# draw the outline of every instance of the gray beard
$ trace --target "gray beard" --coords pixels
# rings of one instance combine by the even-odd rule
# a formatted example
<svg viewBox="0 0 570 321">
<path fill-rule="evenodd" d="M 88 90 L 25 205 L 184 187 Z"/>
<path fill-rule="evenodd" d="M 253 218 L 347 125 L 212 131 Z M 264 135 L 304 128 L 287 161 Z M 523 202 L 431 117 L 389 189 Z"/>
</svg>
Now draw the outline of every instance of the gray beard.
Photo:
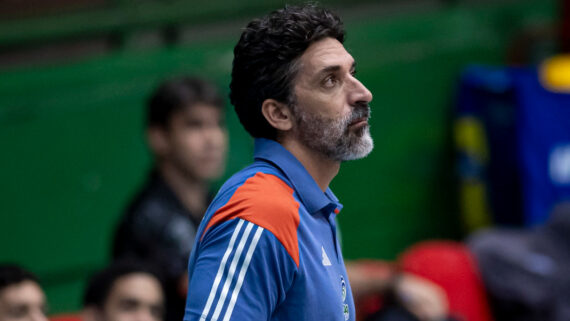
<svg viewBox="0 0 570 321">
<path fill-rule="evenodd" d="M 350 130 L 349 125 L 356 119 L 370 115 L 370 108 L 366 105 L 357 105 L 351 114 L 341 119 L 328 118 L 315 114 L 308 113 L 298 106 L 294 106 L 293 110 L 296 120 L 296 134 L 301 143 L 335 161 L 344 161 L 360 159 L 365 157 L 373 150 L 373 142 L 369 130 L 369 125 L 357 130 Z"/>
</svg>

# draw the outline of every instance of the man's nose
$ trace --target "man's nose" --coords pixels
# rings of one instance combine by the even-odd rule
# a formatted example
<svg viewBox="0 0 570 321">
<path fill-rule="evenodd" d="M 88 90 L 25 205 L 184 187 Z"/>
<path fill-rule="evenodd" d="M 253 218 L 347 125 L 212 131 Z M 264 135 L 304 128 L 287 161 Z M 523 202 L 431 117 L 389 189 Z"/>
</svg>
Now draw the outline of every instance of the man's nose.
<svg viewBox="0 0 570 321">
<path fill-rule="evenodd" d="M 210 126 L 204 130 L 202 134 L 202 138 L 206 145 L 210 147 L 219 147 L 224 144 L 225 138 L 225 134 L 224 130 L 221 126 L 215 125 L 217 126 Z"/>
<path fill-rule="evenodd" d="M 352 85 L 351 90 L 349 94 L 349 102 L 351 105 L 362 104 L 367 104 L 371 102 L 373 98 L 372 94 L 358 79 L 354 78 L 352 80 Z"/>
</svg>

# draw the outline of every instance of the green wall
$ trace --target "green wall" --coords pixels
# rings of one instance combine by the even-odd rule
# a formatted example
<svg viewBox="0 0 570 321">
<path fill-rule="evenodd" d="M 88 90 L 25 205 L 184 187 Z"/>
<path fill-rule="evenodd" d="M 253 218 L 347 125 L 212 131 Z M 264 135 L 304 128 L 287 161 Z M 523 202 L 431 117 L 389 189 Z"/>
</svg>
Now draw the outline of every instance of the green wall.
<svg viewBox="0 0 570 321">
<path fill-rule="evenodd" d="M 142 109 L 149 91 L 163 78 L 177 74 L 192 73 L 207 76 L 226 90 L 231 66 L 232 50 L 240 32 L 238 27 L 233 31 L 186 45 L 148 51 L 123 51 L 98 59 L 42 68 L 22 68 L 0 74 L 0 144 L 2 151 L 0 162 L 0 261 L 15 261 L 29 268 L 43 279 L 53 312 L 72 311 L 78 308 L 86 275 L 106 264 L 113 229 L 126 202 L 142 181 L 149 164 L 149 157 L 142 138 Z M 471 62 L 502 63 L 508 43 L 516 32 L 529 25 L 550 24 L 555 18 L 554 1 L 535 0 L 473 6 L 433 7 L 387 14 L 375 6 L 365 6 L 346 12 L 345 19 L 348 35 L 347 46 L 358 62 L 358 76 L 373 93 L 371 129 L 376 148 L 367 159 L 344 164 L 332 187 L 345 206 L 339 217 L 346 257 L 394 259 L 398 252 L 416 241 L 429 238 L 457 238 L 461 236 L 455 207 L 450 126 L 455 81 L 462 66 Z M 249 163 L 253 144 L 228 106 L 231 149 L 227 176 Z"/>
</svg>

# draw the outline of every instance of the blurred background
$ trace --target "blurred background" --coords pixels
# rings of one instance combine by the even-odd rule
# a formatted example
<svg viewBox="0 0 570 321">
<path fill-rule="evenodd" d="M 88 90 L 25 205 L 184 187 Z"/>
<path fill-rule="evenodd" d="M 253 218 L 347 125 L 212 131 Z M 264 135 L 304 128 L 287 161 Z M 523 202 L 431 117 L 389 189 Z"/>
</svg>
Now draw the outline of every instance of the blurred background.
<svg viewBox="0 0 570 321">
<path fill-rule="evenodd" d="M 111 0 L 0 0 L 0 261 L 18 262 L 41 277 L 53 313 L 78 310 L 86 276 L 109 263 L 111 239 L 120 214 L 146 175 L 151 160 L 143 138 L 143 111 L 148 94 L 161 80 L 175 75 L 192 74 L 212 79 L 227 95 L 233 50 L 242 28 L 250 19 L 282 6 L 283 0 L 195 0 L 191 1 Z M 369 158 L 345 164 L 331 186 L 345 207 L 339 217 L 346 259 L 371 258 L 391 260 L 412 243 L 428 239 L 462 239 L 466 231 L 461 220 L 453 138 L 454 103 L 459 76 L 465 65 L 476 63 L 495 65 L 534 63 L 558 50 L 560 41 L 555 31 L 559 28 L 561 0 L 434 1 L 328 0 L 320 3 L 336 10 L 344 20 L 348 35 L 346 46 L 358 62 L 358 77 L 373 92 L 371 130 L 376 146 Z M 233 112 L 229 112 L 230 152 L 225 178 L 249 163 L 254 143 L 242 128 Z"/>
</svg>

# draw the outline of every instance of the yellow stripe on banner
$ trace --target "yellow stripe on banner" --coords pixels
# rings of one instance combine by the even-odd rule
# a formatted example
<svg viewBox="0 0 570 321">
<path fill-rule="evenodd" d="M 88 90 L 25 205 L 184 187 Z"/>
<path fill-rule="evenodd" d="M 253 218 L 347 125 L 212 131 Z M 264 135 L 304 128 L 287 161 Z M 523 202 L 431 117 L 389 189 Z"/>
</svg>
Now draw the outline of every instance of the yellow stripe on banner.
<svg viewBox="0 0 570 321">
<path fill-rule="evenodd" d="M 460 189 L 460 202 L 461 212 L 463 216 L 463 221 L 465 225 L 466 231 L 470 232 L 486 226 L 490 226 L 492 223 L 491 215 L 488 203 L 485 186 L 483 182 L 476 181 L 474 182 L 462 182 Z"/>
<path fill-rule="evenodd" d="M 488 150 L 485 132 L 482 123 L 477 118 L 470 116 L 465 116 L 457 119 L 454 125 L 454 132 L 455 144 L 458 150 L 466 153 L 467 155 L 474 156 L 484 164 L 488 161 Z"/>
<path fill-rule="evenodd" d="M 570 93 L 570 54 L 564 54 L 555 56 L 548 59 L 543 62 L 540 67 L 540 79 L 543 86 L 549 90 L 556 92 L 566 93 Z"/>
</svg>

